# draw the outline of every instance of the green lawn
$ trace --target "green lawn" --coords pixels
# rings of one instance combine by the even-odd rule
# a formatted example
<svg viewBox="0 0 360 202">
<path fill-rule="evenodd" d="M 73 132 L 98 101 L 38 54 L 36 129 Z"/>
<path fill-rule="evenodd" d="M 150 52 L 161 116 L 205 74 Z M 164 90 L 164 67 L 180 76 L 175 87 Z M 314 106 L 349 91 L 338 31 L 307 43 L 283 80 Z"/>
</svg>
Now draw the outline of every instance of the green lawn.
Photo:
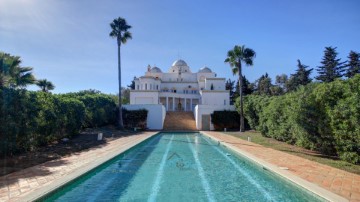
<svg viewBox="0 0 360 202">
<path fill-rule="evenodd" d="M 271 148 L 281 151 L 286 152 L 290 154 L 302 157 L 313 161 L 333 167 L 353 173 L 360 174 L 360 165 L 356 165 L 337 159 L 339 158 L 323 155 L 315 151 L 308 150 L 300 147 L 288 144 L 284 142 L 281 142 L 274 139 L 262 136 L 260 132 L 251 131 L 247 131 L 241 134 L 238 132 L 224 132 L 229 135 L 230 135 L 246 140 L 250 137 L 252 142 Z"/>
</svg>

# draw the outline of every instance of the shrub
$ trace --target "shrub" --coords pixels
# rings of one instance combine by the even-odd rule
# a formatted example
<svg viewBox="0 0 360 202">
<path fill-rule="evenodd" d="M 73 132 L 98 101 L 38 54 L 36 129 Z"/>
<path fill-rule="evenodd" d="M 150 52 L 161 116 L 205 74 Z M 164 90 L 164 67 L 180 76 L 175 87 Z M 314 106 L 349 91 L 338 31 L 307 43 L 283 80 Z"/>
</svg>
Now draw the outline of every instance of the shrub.
<svg viewBox="0 0 360 202">
<path fill-rule="evenodd" d="M 148 112 L 146 109 L 133 110 L 129 110 L 123 109 L 123 116 L 124 126 L 127 128 L 139 128 L 143 129 L 143 130 L 147 128 L 147 124 L 146 124 Z"/>
<path fill-rule="evenodd" d="M 223 110 L 225 111 L 214 111 L 211 115 L 211 122 L 213 123 L 215 130 L 224 130 L 224 128 L 231 129 L 235 129 L 239 130 L 239 128 L 240 122 L 239 124 L 240 118 L 239 113 L 236 111 L 229 111 Z"/>
<path fill-rule="evenodd" d="M 338 80 L 328 83 L 313 83 L 300 87 L 295 91 L 281 96 L 271 97 L 255 95 L 246 96 L 244 100 L 244 113 L 249 122 L 250 127 L 259 131 L 265 136 L 269 136 L 281 141 L 285 141 L 294 144 L 310 149 L 316 150 L 328 155 L 337 155 L 342 159 L 352 163 L 360 164 L 360 75 L 347 80 Z M 238 100 L 235 107 L 239 108 Z"/>
<path fill-rule="evenodd" d="M 105 125 L 114 124 L 116 120 L 116 105 L 114 99 L 110 95 L 102 94 L 96 91 L 82 91 L 78 93 L 70 93 L 62 95 L 62 97 L 74 98 L 80 100 L 84 104 L 85 108 L 85 119 L 83 123 L 82 127 L 86 128 L 93 127 L 100 127 Z"/>
</svg>

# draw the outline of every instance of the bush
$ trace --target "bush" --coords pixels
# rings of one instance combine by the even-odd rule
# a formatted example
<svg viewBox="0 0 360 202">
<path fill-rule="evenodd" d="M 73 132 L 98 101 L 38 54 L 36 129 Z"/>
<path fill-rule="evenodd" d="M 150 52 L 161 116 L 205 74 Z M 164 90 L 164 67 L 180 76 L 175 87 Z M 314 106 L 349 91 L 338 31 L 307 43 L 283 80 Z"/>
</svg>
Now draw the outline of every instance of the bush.
<svg viewBox="0 0 360 202">
<path fill-rule="evenodd" d="M 281 96 L 271 97 L 255 95 L 249 95 L 244 98 L 244 113 L 249 122 L 250 127 L 259 131 L 265 136 L 272 137 L 278 140 L 301 146 L 310 149 L 316 150 L 327 155 L 337 155 L 342 159 L 352 163 L 360 164 L 360 75 L 347 80 L 339 80 L 329 83 L 314 83 L 298 88 L 298 90 Z M 240 108 L 237 100 L 236 108 Z"/>
<path fill-rule="evenodd" d="M 70 93 L 62 95 L 63 97 L 74 98 L 80 100 L 84 104 L 85 108 L 85 119 L 83 123 L 82 127 L 86 128 L 93 127 L 99 127 L 115 123 L 116 119 L 116 106 L 115 102 L 111 96 L 94 91 L 82 91 L 78 93 Z"/>
<path fill-rule="evenodd" d="M 59 139 L 77 134 L 82 127 L 96 127 L 114 123 L 116 118 L 115 114 L 116 106 L 114 101 L 110 96 L 103 94 L 89 92 L 85 91 L 78 94 L 72 93 L 61 95 L 54 95 L 49 93 L 28 91 L 21 89 L 12 89 L 1 87 L 0 92 L 0 155 L 12 155 L 17 153 L 36 149 L 38 146 L 45 145 Z"/>
<path fill-rule="evenodd" d="M 254 95 L 249 95 L 244 97 L 244 116 L 246 119 L 251 129 L 261 131 L 263 126 L 262 124 L 264 116 L 262 115 L 263 111 L 263 110 L 269 103 L 270 97 L 266 96 Z M 235 106 L 239 112 L 240 103 L 240 99 L 238 97 L 235 103 Z"/>
<path fill-rule="evenodd" d="M 138 128 L 143 129 L 143 130 L 147 128 L 147 119 L 148 111 L 145 109 L 133 110 L 129 110 L 123 109 L 123 115 L 124 127 L 129 128 Z"/>
<path fill-rule="evenodd" d="M 230 129 L 235 129 L 239 130 L 240 121 L 240 117 L 238 112 L 236 111 L 229 111 L 223 110 L 225 111 L 214 111 L 211 115 L 211 121 L 214 126 L 215 130 L 224 130 L 224 128 Z M 245 122 L 245 126 L 247 125 Z"/>
</svg>

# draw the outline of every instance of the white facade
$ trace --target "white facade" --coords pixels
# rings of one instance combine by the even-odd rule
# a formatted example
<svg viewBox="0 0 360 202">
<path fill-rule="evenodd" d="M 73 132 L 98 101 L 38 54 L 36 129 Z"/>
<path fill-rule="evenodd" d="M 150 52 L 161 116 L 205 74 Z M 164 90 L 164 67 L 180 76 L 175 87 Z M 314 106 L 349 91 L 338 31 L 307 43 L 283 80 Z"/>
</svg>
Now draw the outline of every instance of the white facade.
<svg viewBox="0 0 360 202">
<path fill-rule="evenodd" d="M 215 73 L 208 67 L 204 67 L 195 73 L 193 73 L 185 61 L 181 60 L 176 60 L 169 69 L 167 73 L 163 73 L 161 69 L 157 67 L 152 67 L 149 65 L 145 74 L 145 75 L 135 79 L 135 89 L 130 91 L 130 105 L 135 105 L 139 106 L 152 104 L 155 105 L 159 104 L 164 106 L 167 111 L 186 111 L 195 112 L 195 108 L 198 105 L 206 105 L 207 107 L 206 113 L 211 113 L 215 110 L 220 110 L 229 109 L 230 105 L 229 97 L 229 91 L 225 89 L 225 78 L 217 78 Z M 199 118 L 195 117 L 196 122 L 201 122 L 201 117 Z M 203 108 L 198 106 L 196 109 L 200 110 Z M 200 123 L 198 129 L 202 129 Z M 214 110 L 208 110 L 213 108 Z"/>
</svg>

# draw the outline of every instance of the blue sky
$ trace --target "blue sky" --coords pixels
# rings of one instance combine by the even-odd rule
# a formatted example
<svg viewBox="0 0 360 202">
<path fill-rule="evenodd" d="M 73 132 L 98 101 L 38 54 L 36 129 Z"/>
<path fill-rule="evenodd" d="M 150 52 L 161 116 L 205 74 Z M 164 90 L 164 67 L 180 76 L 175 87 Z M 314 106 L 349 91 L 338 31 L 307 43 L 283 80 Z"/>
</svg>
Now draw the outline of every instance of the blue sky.
<svg viewBox="0 0 360 202">
<path fill-rule="evenodd" d="M 279 1 L 257 0 L 251 1 L 229 0 L 218 1 L 192 0 L 179 1 L 175 0 L 101 0 L 0 0 L 0 50 L 22 57 L 23 65 L 34 67 L 34 73 L 38 79 L 46 78 L 56 85 L 55 93 L 71 92 L 87 89 L 96 89 L 106 93 L 117 93 L 117 56 L 116 41 L 108 36 L 110 30 L 109 23 L 119 16 L 125 18 L 132 27 L 133 39 L 122 47 L 122 86 L 129 85 L 134 76 L 143 76 L 148 64 L 158 66 L 166 73 L 174 60 L 183 58 L 194 72 L 206 65 L 222 77 L 236 79 L 231 73 L 229 65 L 224 63 L 227 51 L 238 45 L 245 45 L 255 50 L 257 54 L 253 67 L 244 67 L 244 74 L 252 83 L 267 71 L 274 81 L 276 75 L 284 73 L 288 75 L 295 72 L 297 58 L 312 68 L 319 66 L 325 46 L 338 46 L 339 57 L 346 60 L 351 49 L 360 53 L 360 1 L 323 0 Z M 316 76 L 316 69 L 311 76 Z M 28 89 L 37 90 L 36 86 Z"/>
</svg>

